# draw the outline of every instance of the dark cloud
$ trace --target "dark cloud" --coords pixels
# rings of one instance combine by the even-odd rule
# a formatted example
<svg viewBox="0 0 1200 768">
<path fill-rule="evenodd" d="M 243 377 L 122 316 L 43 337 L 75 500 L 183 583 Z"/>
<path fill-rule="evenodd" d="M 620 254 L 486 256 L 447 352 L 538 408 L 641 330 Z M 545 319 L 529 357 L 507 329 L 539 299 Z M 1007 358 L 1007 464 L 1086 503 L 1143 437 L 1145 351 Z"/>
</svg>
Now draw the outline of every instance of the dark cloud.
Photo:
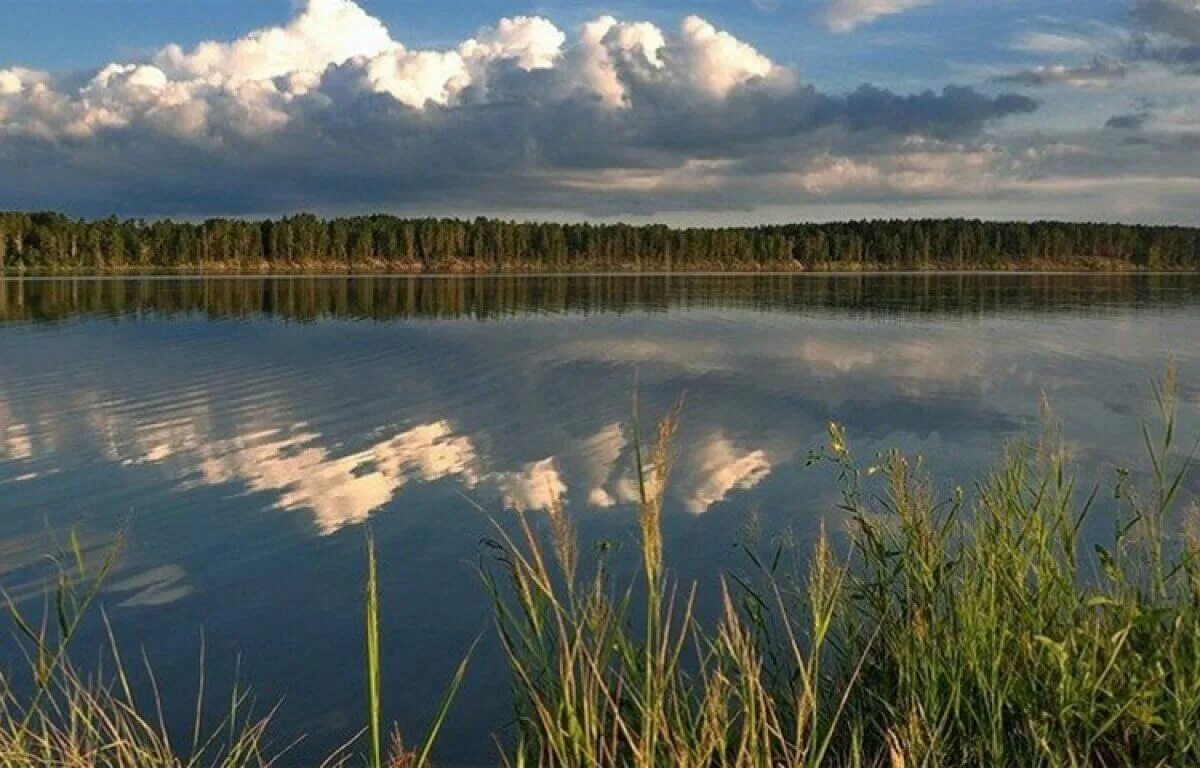
<svg viewBox="0 0 1200 768">
<path fill-rule="evenodd" d="M 1111 130 L 1132 131 L 1140 131 L 1150 117 L 1148 113 L 1143 113 L 1116 115 L 1107 120 L 1104 127 Z"/>
<path fill-rule="evenodd" d="M 919 94 L 903 96 L 869 85 L 865 85 L 845 98 L 845 109 L 849 124 L 859 131 L 881 128 L 898 133 L 921 133 L 942 138 L 952 138 L 961 134 L 978 132 L 989 121 L 1012 115 L 1033 113 L 1037 108 L 1037 102 L 1021 94 L 1003 94 L 995 97 L 987 96 L 970 87 L 951 86 L 938 93 L 928 90 Z"/>
<path fill-rule="evenodd" d="M 1200 75 L 1200 44 L 1183 44 L 1160 38 L 1139 37 L 1131 46 L 1131 57 L 1135 60 L 1160 64 L 1182 75 Z"/>
<path fill-rule="evenodd" d="M 1167 66 L 1182 74 L 1193 75 L 1200 74 L 1200 6 L 1190 0 L 1133 0 L 1132 14 L 1149 34 L 1142 34 L 1135 39 L 1132 46 L 1132 57 L 1138 60 L 1155 62 Z"/>
<path fill-rule="evenodd" d="M 1200 44 L 1200 7 L 1192 0 L 1133 0 L 1133 15 L 1153 31 L 1195 44 Z"/>
<path fill-rule="evenodd" d="M 492 81 L 488 100 L 466 98 L 456 106 L 407 107 L 386 94 L 325 89 L 333 104 L 298 111 L 283 128 L 261 137 L 225 132 L 215 144 L 179 139 L 143 123 L 105 129 L 90 137 L 68 141 L 25 137 L 0 140 L 0 174 L 9 181 L 0 192 L 0 207 L 64 207 L 76 213 L 103 214 L 115 210 L 131 214 L 271 213 L 298 209 L 435 207 L 460 209 L 510 207 L 613 213 L 730 206 L 727 186 L 661 189 L 650 196 L 620 181 L 603 185 L 604 173 L 672 173 L 708 159 L 722 163 L 726 176 L 833 153 L 886 153 L 912 135 L 963 141 L 978 136 L 989 122 L 1036 110 L 1036 102 L 1018 94 L 987 95 L 966 86 L 906 95 L 866 84 L 847 95 L 830 95 L 804 85 L 780 91 L 755 82 L 741 86 L 719 101 L 678 95 L 666 84 L 642 85 L 632 91 L 629 107 L 614 109 L 561 81 L 550 71 L 525 72 L 512 67 Z M 751 206 L 759 200 L 745 199 L 735 205 Z M 336 69 L 326 79 L 336 84 Z"/>
</svg>

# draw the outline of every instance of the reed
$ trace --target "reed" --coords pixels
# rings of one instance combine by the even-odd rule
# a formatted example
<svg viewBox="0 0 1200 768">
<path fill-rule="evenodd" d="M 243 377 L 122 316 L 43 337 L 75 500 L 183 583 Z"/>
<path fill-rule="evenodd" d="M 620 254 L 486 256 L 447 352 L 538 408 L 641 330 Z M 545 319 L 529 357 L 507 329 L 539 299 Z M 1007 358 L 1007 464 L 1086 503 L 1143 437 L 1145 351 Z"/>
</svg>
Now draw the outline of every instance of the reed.
<svg viewBox="0 0 1200 768">
<path fill-rule="evenodd" d="M 135 694 L 128 670 L 105 614 L 101 614 L 109 640 L 100 670 L 84 676 L 71 659 L 71 647 L 121 549 L 118 542 L 96 567 L 89 564 L 75 535 L 61 553 L 50 558 L 58 575 L 41 618 L 35 622 L 5 595 L 8 612 L 15 628 L 14 639 L 27 663 L 28 680 L 18 682 L 11 671 L 0 678 L 0 765 L 4 768 L 91 768 L 102 765 L 106 768 L 260 768 L 274 764 L 263 739 L 270 716 L 254 717 L 250 691 L 234 684 L 224 715 L 206 725 L 202 716 L 206 709 L 202 651 L 200 682 L 196 692 L 193 724 L 186 745 L 176 745 L 164 724 L 163 700 L 148 661 L 149 700 Z"/>
<path fill-rule="evenodd" d="M 562 508 L 552 508 L 550 555 L 525 515 L 518 512 L 515 532 L 499 524 L 493 545 L 499 569 L 483 571 L 493 601 L 497 630 L 512 672 L 518 727 L 516 744 L 506 759 L 508 765 L 616 766 L 821 765 L 828 755 L 847 699 L 824 686 L 822 662 L 846 570 L 824 552 L 812 561 L 805 583 L 811 612 L 793 616 L 782 590 L 756 596 L 763 605 L 771 604 L 787 630 L 786 642 L 764 648 L 763 627 L 748 618 L 733 587 L 724 582 L 719 595 L 720 619 L 710 628 L 695 619 L 696 588 L 683 588 L 666 573 L 660 518 L 667 484 L 676 414 L 661 421 L 654 443 L 645 457 L 638 442 L 641 495 L 639 519 L 642 566 L 637 583 L 615 588 L 604 555 L 589 577 L 579 578 L 576 561 L 563 555 L 577 550 Z"/>
<path fill-rule="evenodd" d="M 99 611 L 109 640 L 98 668 L 84 674 L 73 664 L 71 650 L 82 623 L 93 607 L 121 550 L 120 539 L 97 565 L 89 563 L 77 538 L 72 534 L 67 547 L 50 559 L 57 576 L 40 617 L 35 620 L 4 595 L 16 642 L 28 680 L 16 680 L 16 673 L 0 673 L 0 768 L 266 768 L 295 765 L 290 752 L 304 737 L 300 736 L 277 746 L 266 738 L 274 709 L 258 716 L 252 692 L 235 681 L 222 715 L 212 719 L 206 697 L 203 647 L 201 651 L 193 718 L 185 743 L 177 743 L 178 733 L 168 727 L 160 689 L 148 658 L 141 659 L 148 685 L 132 684 L 132 670 L 118 646 L 106 613 Z M 446 691 L 427 735 L 416 747 L 406 746 L 395 726 L 386 750 L 383 744 L 382 674 L 378 565 L 374 540 L 368 533 L 365 599 L 366 727 L 317 765 L 322 768 L 364 765 L 370 768 L 423 768 L 429 765 L 434 745 L 465 675 L 474 647 L 465 656 Z M 360 757 L 355 750 L 365 734 L 366 754 Z"/>
</svg>

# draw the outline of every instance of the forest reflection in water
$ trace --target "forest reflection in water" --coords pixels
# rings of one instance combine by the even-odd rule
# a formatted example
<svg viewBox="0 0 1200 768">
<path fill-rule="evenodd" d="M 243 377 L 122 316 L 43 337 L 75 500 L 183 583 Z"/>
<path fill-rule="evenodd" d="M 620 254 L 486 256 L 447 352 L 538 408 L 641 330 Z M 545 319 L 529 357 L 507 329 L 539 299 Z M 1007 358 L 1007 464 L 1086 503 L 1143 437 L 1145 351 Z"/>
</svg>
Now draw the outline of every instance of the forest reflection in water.
<svg viewBox="0 0 1200 768">
<path fill-rule="evenodd" d="M 318 276 L 237 277 L 233 276 L 69 278 L 0 278 L 0 321 L 54 321 L 81 314 L 124 315 L 150 312 L 166 315 L 200 313 L 215 317 L 266 315 L 301 321 L 332 317 L 384 320 L 414 317 L 487 319 L 525 314 L 619 312 L 698 308 L 735 308 L 774 311 L 837 310 L 846 312 L 948 315 L 1011 311 L 1037 312 L 1187 304 L 1200 297 L 1200 281 L 1190 274 L 886 273 L 831 275 L 687 275 L 470 276 L 448 277 L 377 276 L 327 278 Z"/>
</svg>

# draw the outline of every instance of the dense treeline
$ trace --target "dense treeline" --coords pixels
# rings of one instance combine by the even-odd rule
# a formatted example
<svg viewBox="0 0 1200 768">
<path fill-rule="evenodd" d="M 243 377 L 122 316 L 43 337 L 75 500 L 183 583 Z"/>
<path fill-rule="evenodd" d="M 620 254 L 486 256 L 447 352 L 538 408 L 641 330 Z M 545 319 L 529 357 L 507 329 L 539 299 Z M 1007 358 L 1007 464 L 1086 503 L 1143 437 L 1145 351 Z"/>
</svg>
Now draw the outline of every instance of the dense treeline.
<svg viewBox="0 0 1200 768">
<path fill-rule="evenodd" d="M 664 275 L 434 276 L 270 277 L 265 276 L 173 278 L 148 277 L 27 279 L 18 277 L 0 281 L 0 322 L 55 322 L 78 316 L 121 317 L 205 315 L 214 318 L 272 317 L 301 322 L 330 318 L 384 321 L 413 318 L 470 318 L 485 320 L 527 315 L 663 312 L 684 308 L 737 309 L 778 313 L 815 311 L 865 317 L 923 315 L 951 317 L 1067 311 L 1103 312 L 1138 306 L 1173 307 L 1200 303 L 1200 281 L 1190 275 L 1117 273 L 1080 275 L 1016 274 L 896 274 L 877 275 L 712 275 L 685 277 Z"/>
<path fill-rule="evenodd" d="M 111 219 L 79 220 L 54 213 L 0 213 L 0 268 L 42 270 L 219 269 L 280 270 L 320 268 L 355 271 L 617 270 L 680 271 L 700 269 L 1000 269 L 1018 267 L 1077 267 L 1119 269 L 1187 269 L 1200 267 L 1200 228 L 1042 222 L 1003 223 L 968 220 L 899 220 L 709 229 L 675 229 L 662 225 L 528 223 L 485 219 L 405 219 L 381 215 L 327 220 L 306 214 L 271 220 L 212 219 L 202 223 Z"/>
</svg>

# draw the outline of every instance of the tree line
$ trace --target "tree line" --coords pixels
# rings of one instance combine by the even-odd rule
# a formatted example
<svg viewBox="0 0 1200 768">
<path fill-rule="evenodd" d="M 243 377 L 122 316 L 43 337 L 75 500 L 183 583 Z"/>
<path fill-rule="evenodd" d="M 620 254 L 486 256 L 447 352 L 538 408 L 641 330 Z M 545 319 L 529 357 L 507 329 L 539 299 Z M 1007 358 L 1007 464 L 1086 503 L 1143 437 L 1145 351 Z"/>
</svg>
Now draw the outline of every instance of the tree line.
<svg viewBox="0 0 1200 768">
<path fill-rule="evenodd" d="M 322 268 L 351 271 L 530 271 L 607 270 L 632 271 L 856 269 L 1002 269 L 1018 267 L 1070 267 L 1124 269 L 1190 269 L 1200 267 L 1200 228 L 1057 222 L 992 222 L 958 219 L 886 220 L 717 228 L 674 228 L 658 225 L 522 222 L 493 219 L 412 219 L 378 215 L 328 219 L 306 214 L 264 220 L 212 219 L 201 222 L 107 218 L 96 220 L 75 219 L 58 213 L 0 212 L 0 269 L 105 271 L 140 269 L 189 270 L 221 269 L 282 270 Z"/>
</svg>

